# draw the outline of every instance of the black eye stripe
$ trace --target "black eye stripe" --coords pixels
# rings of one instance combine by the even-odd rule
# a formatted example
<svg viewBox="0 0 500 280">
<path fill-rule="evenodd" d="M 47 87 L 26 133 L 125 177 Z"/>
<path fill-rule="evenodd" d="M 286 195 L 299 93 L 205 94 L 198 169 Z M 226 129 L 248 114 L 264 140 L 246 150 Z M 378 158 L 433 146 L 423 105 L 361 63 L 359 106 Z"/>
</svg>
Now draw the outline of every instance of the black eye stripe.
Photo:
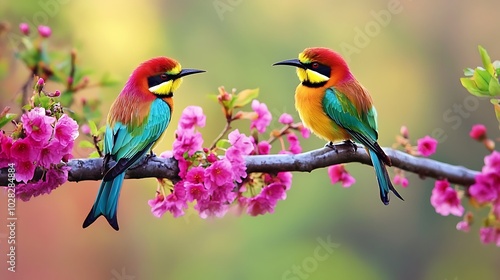
<svg viewBox="0 0 500 280">
<path fill-rule="evenodd" d="M 173 77 L 168 75 L 164 73 L 157 75 L 148 77 L 147 79 L 148 81 L 148 87 L 150 88 L 154 86 L 158 85 L 167 81 L 171 80 Z"/>
<path fill-rule="evenodd" d="M 316 62 L 311 62 L 313 63 L 306 64 L 306 67 L 327 77 L 330 77 L 331 73 L 331 69 L 329 66 Z"/>
</svg>

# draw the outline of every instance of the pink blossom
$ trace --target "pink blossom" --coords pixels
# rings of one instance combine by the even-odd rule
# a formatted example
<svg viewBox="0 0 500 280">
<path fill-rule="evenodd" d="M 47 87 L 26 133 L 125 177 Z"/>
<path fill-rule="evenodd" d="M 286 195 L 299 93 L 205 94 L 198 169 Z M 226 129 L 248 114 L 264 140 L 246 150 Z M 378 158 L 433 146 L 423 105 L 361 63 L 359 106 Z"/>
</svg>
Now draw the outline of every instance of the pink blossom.
<svg viewBox="0 0 500 280">
<path fill-rule="evenodd" d="M 436 151 L 437 146 L 438 142 L 437 140 L 429 136 L 424 136 L 426 137 L 417 140 L 417 148 L 421 155 L 426 157 L 431 155 L 435 153 Z"/>
<path fill-rule="evenodd" d="M 479 141 L 481 141 L 485 139 L 486 137 L 486 131 L 487 131 L 485 126 L 481 124 L 477 124 L 475 125 L 474 125 L 469 133 L 469 136 L 473 139 Z"/>
<path fill-rule="evenodd" d="M 184 187 L 183 182 L 182 181 L 177 183 L 174 187 L 174 191 L 170 194 L 165 197 L 165 202 L 167 211 L 171 212 L 174 218 L 180 217 L 180 216 L 184 215 L 184 211 L 187 207 L 186 199 L 187 199 L 186 191 Z"/>
<path fill-rule="evenodd" d="M 45 109 L 43 108 L 37 107 L 22 115 L 21 120 L 23 123 L 23 127 L 27 135 L 35 141 L 40 146 L 46 144 L 52 135 L 53 130 L 52 125 L 56 119 L 54 117 L 50 117 L 45 115 Z"/>
<path fill-rule="evenodd" d="M 303 138 L 309 138 L 311 133 L 311 131 L 309 129 L 304 126 L 303 125 L 300 129 L 301 134 Z"/>
<path fill-rule="evenodd" d="M 62 146 L 58 140 L 57 139 L 53 139 L 41 149 L 40 155 L 38 160 L 38 164 L 42 166 L 42 167 L 49 168 L 51 164 L 55 164 L 60 163 L 60 162 L 65 154 L 66 154 L 65 149 L 66 147 Z"/>
<path fill-rule="evenodd" d="M 159 218 L 162 217 L 167 210 L 167 205 L 163 195 L 161 194 L 157 194 L 157 195 L 154 199 L 148 200 L 148 204 L 151 208 L 151 211 L 154 216 Z"/>
<path fill-rule="evenodd" d="M 252 120 L 250 128 L 256 128 L 259 133 L 264 133 L 269 125 L 272 119 L 272 116 L 267 107 L 265 103 L 261 103 L 257 100 L 253 100 L 251 105 L 253 110 L 257 113 L 257 116 Z"/>
<path fill-rule="evenodd" d="M 199 200 L 206 199 L 208 196 L 208 192 L 202 183 L 195 183 L 187 182 L 185 183 L 186 191 L 186 199 L 189 203 L 195 200 Z"/>
<path fill-rule="evenodd" d="M 396 176 L 395 174 L 393 181 L 395 185 L 401 185 L 403 187 L 407 187 L 409 183 L 408 179 L 405 177 L 398 174 Z"/>
<path fill-rule="evenodd" d="M 457 223 L 456 228 L 457 230 L 465 232 L 469 232 L 470 230 L 470 224 L 466 221 L 461 221 Z"/>
<path fill-rule="evenodd" d="M 79 135 L 77 122 L 64 113 L 59 119 L 56 124 L 54 130 L 54 138 L 58 140 L 62 146 L 66 146 L 70 143 L 74 142 L 74 141 Z"/>
<path fill-rule="evenodd" d="M 32 140 L 31 142 L 29 138 L 26 138 L 22 139 L 18 139 L 14 141 L 10 149 L 10 153 L 11 157 L 20 161 L 27 161 L 31 162 L 36 160 L 39 156 L 40 150 L 32 144 Z"/>
<path fill-rule="evenodd" d="M 279 122 L 285 125 L 289 125 L 293 123 L 293 118 L 290 114 L 284 113 L 279 117 Z"/>
<path fill-rule="evenodd" d="M 13 141 L 12 138 L 4 134 L 4 132 L 0 130 L 0 168 L 7 167 L 9 163 L 12 163 L 10 152 L 12 145 Z"/>
<path fill-rule="evenodd" d="M 500 173 L 500 152 L 494 151 L 492 153 L 484 158 L 485 165 L 482 170 L 482 173 L 490 173 L 488 172 L 496 173 Z"/>
<path fill-rule="evenodd" d="M 202 108 L 198 106 L 187 106 L 183 111 L 181 117 L 179 121 L 179 127 L 183 129 L 190 129 L 194 128 L 195 125 L 200 127 L 204 127 L 206 123 L 206 117 L 203 112 Z"/>
<path fill-rule="evenodd" d="M 206 219 L 206 218 L 214 216 L 220 218 L 224 216 L 227 212 L 229 208 L 229 204 L 224 204 L 219 201 L 206 200 L 202 200 L 197 202 L 197 204 L 193 207 L 198 211 L 201 218 Z"/>
<path fill-rule="evenodd" d="M 247 209 L 247 213 L 252 216 L 265 215 L 263 214 L 269 213 L 273 213 L 274 211 L 274 207 L 276 206 L 276 202 L 270 200 L 264 196 L 260 195 L 256 195 L 258 196 L 253 197 L 248 200 Z"/>
<path fill-rule="evenodd" d="M 187 182 L 194 184 L 196 184 L 203 183 L 204 181 L 205 174 L 205 170 L 203 167 L 199 166 L 195 167 L 192 167 L 187 173 L 185 178 Z"/>
<path fill-rule="evenodd" d="M 232 146 L 229 148 L 234 148 L 241 152 L 241 154 L 245 155 L 249 155 L 253 150 L 253 146 L 251 138 L 242 133 L 240 133 L 238 129 L 237 129 L 228 134 L 228 139 L 229 141 Z"/>
<path fill-rule="evenodd" d="M 206 160 L 210 163 L 213 163 L 217 161 L 218 159 L 219 161 L 219 157 L 216 154 L 212 153 L 211 153 L 206 156 Z"/>
<path fill-rule="evenodd" d="M 176 158 L 178 163 L 179 173 L 179 177 L 184 178 L 185 178 L 186 175 L 189 167 L 190 167 L 191 163 L 182 157 L 182 154 L 181 157 L 177 158 Z"/>
<path fill-rule="evenodd" d="M 291 172 L 279 172 L 278 174 L 277 172 L 276 178 L 285 186 L 285 190 L 289 190 L 291 187 L 292 182 L 292 178 L 293 176 Z"/>
<path fill-rule="evenodd" d="M 430 197 L 431 204 L 435 209 L 437 213 L 442 215 L 447 216 L 451 214 L 457 216 L 462 216 L 464 212 L 464 208 L 461 204 L 460 199 L 456 190 L 450 187 L 447 180 L 439 180 L 435 182 L 435 186 L 432 192 L 431 199 Z"/>
<path fill-rule="evenodd" d="M 210 190 L 211 200 L 218 201 L 222 203 L 228 204 L 232 203 L 235 199 L 236 197 L 235 186 L 232 182 L 228 182 L 224 184 L 214 187 Z"/>
<path fill-rule="evenodd" d="M 84 134 L 89 135 L 91 132 L 91 130 L 88 124 L 84 124 L 80 126 L 80 131 Z"/>
<path fill-rule="evenodd" d="M 227 183 L 232 183 L 233 178 L 232 167 L 231 163 L 227 159 L 222 159 L 215 162 L 205 170 L 205 184 L 209 189 L 213 189 L 219 186 L 221 186 Z"/>
<path fill-rule="evenodd" d="M 401 126 L 400 131 L 401 136 L 407 139 L 409 138 L 409 131 L 407 127 L 408 126 L 403 126 L 405 125 Z"/>
<path fill-rule="evenodd" d="M 494 177 L 498 177 L 499 175 L 495 173 L 479 173 L 475 178 L 475 183 L 469 187 L 469 193 L 477 202 L 482 203 L 491 202 L 497 199 L 500 189 L 499 185 L 495 186 L 494 183 Z"/>
<path fill-rule="evenodd" d="M 29 35 L 30 31 L 29 25 L 28 24 L 23 22 L 19 24 L 19 28 L 22 34 L 27 35 L 25 36 Z"/>
<path fill-rule="evenodd" d="M 265 196 L 268 200 L 272 201 L 272 200 L 276 201 L 281 200 L 285 200 L 286 196 L 285 185 L 284 185 L 280 183 L 272 183 L 262 188 L 261 195 Z"/>
<path fill-rule="evenodd" d="M 38 32 L 41 37 L 46 38 L 50 37 L 51 33 L 51 28 L 47 26 L 41 25 L 39 25 L 38 28 Z"/>
<path fill-rule="evenodd" d="M 190 157 L 197 151 L 202 150 L 203 139 L 201 133 L 197 132 L 192 129 L 180 129 L 182 130 L 177 130 L 176 135 L 177 135 L 176 139 L 173 144 L 174 157 L 179 160 L 187 152 Z"/>
<path fill-rule="evenodd" d="M 67 181 L 69 167 L 63 166 L 59 168 L 52 168 L 47 170 L 43 179 L 36 182 L 23 183 L 19 184 L 16 188 L 16 197 L 24 201 L 30 201 L 31 197 L 35 197 L 44 194 L 49 194 L 53 190 Z M 16 165 L 16 174 L 18 170 L 18 165 Z"/>
<path fill-rule="evenodd" d="M 338 165 L 333 165 L 328 167 L 328 174 L 331 180 L 332 184 L 334 184 L 338 182 L 341 182 L 343 187 L 347 188 L 354 184 L 356 182 L 355 178 L 352 177 L 345 168 L 343 164 L 336 164 Z"/>
<path fill-rule="evenodd" d="M 22 181 L 26 183 L 27 182 L 33 178 L 35 170 L 36 167 L 32 161 L 26 160 L 28 161 L 17 161 L 15 164 L 15 170 L 16 168 L 15 177 L 16 181 L 20 182 Z"/>
<path fill-rule="evenodd" d="M 497 243 L 496 244 L 496 246 L 500 247 L 500 229 L 492 227 L 481 227 L 480 230 L 480 239 L 483 244 Z"/>
<path fill-rule="evenodd" d="M 299 142 L 298 138 L 295 133 L 291 132 L 287 134 L 287 139 L 290 144 L 289 149 L 290 152 L 294 154 L 298 154 L 302 152 L 302 149 Z"/>
<path fill-rule="evenodd" d="M 262 155 L 266 155 L 270 153 L 271 146 L 268 141 L 262 140 L 257 145 L 258 154 Z"/>
</svg>

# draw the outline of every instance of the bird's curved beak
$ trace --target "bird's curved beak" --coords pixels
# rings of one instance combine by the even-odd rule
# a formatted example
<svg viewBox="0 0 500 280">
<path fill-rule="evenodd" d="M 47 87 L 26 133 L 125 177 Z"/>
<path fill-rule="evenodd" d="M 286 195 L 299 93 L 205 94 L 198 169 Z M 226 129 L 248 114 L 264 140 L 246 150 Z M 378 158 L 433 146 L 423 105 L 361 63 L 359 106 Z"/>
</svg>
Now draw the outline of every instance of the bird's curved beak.
<svg viewBox="0 0 500 280">
<path fill-rule="evenodd" d="M 283 65 L 294 66 L 300 68 L 305 68 L 305 66 L 298 60 L 300 59 L 288 59 L 290 60 L 286 60 L 279 62 L 274 63 L 273 66 L 279 65 Z"/>
<path fill-rule="evenodd" d="M 207 72 L 203 70 L 193 69 L 182 69 L 180 73 L 177 76 L 177 78 L 179 78 L 190 75 L 200 73 Z"/>
</svg>

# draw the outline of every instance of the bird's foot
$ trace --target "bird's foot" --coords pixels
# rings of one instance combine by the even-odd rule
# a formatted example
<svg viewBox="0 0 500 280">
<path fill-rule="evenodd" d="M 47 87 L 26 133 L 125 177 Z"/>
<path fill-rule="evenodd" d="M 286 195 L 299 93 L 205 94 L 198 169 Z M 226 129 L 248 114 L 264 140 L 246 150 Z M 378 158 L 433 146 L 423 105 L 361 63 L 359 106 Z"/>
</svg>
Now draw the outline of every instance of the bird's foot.
<svg viewBox="0 0 500 280">
<path fill-rule="evenodd" d="M 151 159 L 156 157 L 156 156 L 151 150 L 151 152 L 142 157 L 135 163 L 129 168 L 131 169 L 135 169 L 139 167 L 147 164 Z"/>
<path fill-rule="evenodd" d="M 354 152 L 356 152 L 358 147 L 357 144 L 349 139 L 347 140 L 346 141 L 345 139 L 344 144 L 349 145 L 352 147 Z"/>
<path fill-rule="evenodd" d="M 334 143 L 330 141 L 331 142 L 329 142 L 324 146 L 330 148 L 336 152 L 337 154 L 338 152 L 338 148 L 337 150 L 336 145 L 332 144 Z"/>
<path fill-rule="evenodd" d="M 103 175 L 108 171 L 110 167 L 108 166 L 109 164 L 109 160 L 110 162 L 111 156 L 109 155 L 105 155 L 103 159 L 103 163 L 101 167 L 101 175 Z"/>
</svg>

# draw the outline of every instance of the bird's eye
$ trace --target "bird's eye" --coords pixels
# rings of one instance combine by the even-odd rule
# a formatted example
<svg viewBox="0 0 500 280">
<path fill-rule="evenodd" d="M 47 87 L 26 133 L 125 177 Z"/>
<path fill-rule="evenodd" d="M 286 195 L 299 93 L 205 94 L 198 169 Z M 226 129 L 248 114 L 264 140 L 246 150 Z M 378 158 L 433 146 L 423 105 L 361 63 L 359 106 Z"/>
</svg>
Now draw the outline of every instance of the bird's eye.
<svg viewBox="0 0 500 280">
<path fill-rule="evenodd" d="M 311 66 L 313 69 L 317 69 L 319 67 L 319 63 L 315 62 L 313 62 Z"/>
<path fill-rule="evenodd" d="M 167 80 L 168 79 L 168 75 L 166 74 L 161 74 L 160 77 L 162 80 Z"/>
</svg>

